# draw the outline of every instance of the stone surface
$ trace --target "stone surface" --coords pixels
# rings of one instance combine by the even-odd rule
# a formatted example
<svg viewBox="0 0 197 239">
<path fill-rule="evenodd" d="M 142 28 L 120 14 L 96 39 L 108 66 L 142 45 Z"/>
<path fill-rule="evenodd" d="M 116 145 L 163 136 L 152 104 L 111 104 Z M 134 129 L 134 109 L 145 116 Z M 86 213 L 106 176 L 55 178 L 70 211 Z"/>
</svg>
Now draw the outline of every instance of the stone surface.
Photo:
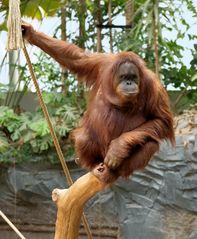
<svg viewBox="0 0 197 239">
<path fill-rule="evenodd" d="M 181 117 L 178 121 L 176 128 L 177 133 L 176 138 L 177 143 L 175 148 L 164 142 L 161 147 L 159 152 L 145 169 L 136 173 L 126 181 L 120 179 L 109 189 L 97 195 L 87 203 L 85 211 L 87 215 L 94 234 L 101 238 L 110 239 L 117 238 L 124 239 L 197 239 L 197 136 L 196 116 L 187 115 L 190 119 L 186 117 L 184 121 Z M 37 238 L 53 238 L 53 233 L 56 214 L 56 210 L 55 206 L 51 200 L 51 192 L 55 187 L 62 188 L 67 187 L 63 173 L 60 167 L 47 164 L 34 163 L 14 166 L 8 168 L 0 167 L 0 208 L 13 222 L 17 223 L 18 226 L 26 236 L 32 239 Z M 11 238 L 15 238 L 8 229 L 9 229 L 0 217 L 0 239 Z M 69 164 L 74 180 L 86 172 L 76 168 L 72 161 Z M 82 227 L 79 235 L 81 239 L 86 238 Z"/>
<path fill-rule="evenodd" d="M 0 208 L 7 216 L 20 230 L 27 238 L 35 239 L 44 238 L 52 239 L 54 235 L 54 226 L 56 218 L 56 207 L 51 198 L 51 193 L 54 188 L 66 188 L 68 187 L 61 167 L 48 164 L 31 163 L 29 164 L 22 164 L 14 166 L 8 168 L 4 167 L 0 167 Z M 117 215 L 117 211 L 114 211 L 114 207 L 115 203 L 112 203 L 113 197 L 113 192 L 109 189 L 100 194 L 99 194 L 88 202 L 86 206 L 86 213 L 88 216 L 88 220 L 93 228 L 92 230 L 94 234 L 100 236 L 105 239 L 113 239 L 117 238 L 118 224 Z M 2 218 L 0 218 L 0 239 L 10 238 L 11 239 L 17 237 L 4 222 Z M 77 168 L 74 162 L 70 162 L 69 167 L 71 170 L 72 177 L 74 181 L 85 172 Z M 80 239 L 86 238 L 83 227 L 80 231 Z"/>
</svg>

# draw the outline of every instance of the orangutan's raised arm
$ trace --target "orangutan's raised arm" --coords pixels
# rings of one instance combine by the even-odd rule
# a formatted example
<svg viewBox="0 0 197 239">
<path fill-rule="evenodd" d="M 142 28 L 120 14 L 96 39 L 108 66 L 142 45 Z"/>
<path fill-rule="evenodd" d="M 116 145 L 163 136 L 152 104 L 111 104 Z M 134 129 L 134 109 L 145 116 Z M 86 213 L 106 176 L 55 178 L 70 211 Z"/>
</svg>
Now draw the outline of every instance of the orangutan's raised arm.
<svg viewBox="0 0 197 239">
<path fill-rule="evenodd" d="M 101 54 L 85 52 L 85 51 L 74 44 L 69 43 L 64 41 L 53 38 L 41 32 L 37 31 L 29 24 L 23 22 L 22 24 L 23 36 L 29 43 L 34 45 L 38 47 L 55 59 L 60 64 L 65 67 L 73 73 L 78 75 L 79 79 L 80 79 L 89 85 L 93 84 L 96 78 L 98 73 L 101 66 L 107 59 L 107 54 Z"/>
</svg>

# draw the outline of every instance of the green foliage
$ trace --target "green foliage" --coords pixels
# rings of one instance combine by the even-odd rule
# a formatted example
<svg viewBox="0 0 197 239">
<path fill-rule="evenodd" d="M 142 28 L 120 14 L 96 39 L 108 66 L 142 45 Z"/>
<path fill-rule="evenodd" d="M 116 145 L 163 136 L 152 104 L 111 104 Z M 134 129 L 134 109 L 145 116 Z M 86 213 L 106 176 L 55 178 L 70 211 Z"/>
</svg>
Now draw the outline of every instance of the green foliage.
<svg viewBox="0 0 197 239">
<path fill-rule="evenodd" d="M 33 113 L 27 112 L 21 113 L 20 115 L 16 114 L 13 110 L 8 107 L 4 106 L 0 106 L 0 151 L 1 155 L 0 157 L 0 161 L 6 161 L 10 158 L 14 157 L 19 158 L 19 162 L 23 158 L 29 158 L 29 155 L 48 153 L 53 148 L 53 144 L 51 136 L 48 127 L 47 123 L 44 118 L 42 114 L 40 109 Z M 79 114 L 75 107 L 65 104 L 63 104 L 63 99 L 61 99 L 61 103 L 58 108 L 54 108 L 54 104 L 56 100 L 49 95 L 44 97 L 47 98 L 48 108 L 51 113 L 51 119 L 58 137 L 61 143 L 64 144 L 65 142 L 70 145 L 68 138 L 70 132 L 76 125 L 79 118 Z M 54 99 L 49 102 L 49 98 Z M 71 149 L 69 152 L 73 152 Z M 71 155 L 67 153 L 69 156 Z"/>
<path fill-rule="evenodd" d="M 21 0 L 20 3 L 21 3 L 20 5 L 21 15 L 33 18 L 37 18 L 38 20 L 42 20 L 44 17 L 49 16 L 54 16 L 54 15 L 60 7 L 60 2 L 57 0 L 52 0 L 54 1 L 48 0 Z M 7 0 L 2 0 L 2 7 L 1 5 L 2 11 L 6 11 L 6 16 L 8 11 L 9 5 L 9 1 Z"/>
<path fill-rule="evenodd" d="M 1 25 L 0 23 L 0 31 L 6 31 L 7 29 L 6 23 L 4 21 Z"/>
<path fill-rule="evenodd" d="M 60 89 L 61 85 L 61 81 L 59 80 L 61 77 L 61 73 L 59 65 L 50 57 L 44 53 L 43 52 L 39 54 L 35 54 L 36 58 L 37 58 L 34 64 L 33 65 L 34 70 L 36 73 L 37 80 L 38 78 L 41 83 L 43 89 L 44 87 L 45 91 L 57 91 Z M 27 67 L 26 70 L 27 70 L 25 76 L 29 74 Z"/>
<path fill-rule="evenodd" d="M 5 134 L 6 133 L 4 133 L 0 131 L 0 151 L 1 153 L 6 151 L 9 147 L 8 139 L 7 138 Z"/>
<path fill-rule="evenodd" d="M 197 92 L 194 90 L 193 92 L 192 90 L 188 92 L 187 96 L 183 95 L 179 101 L 177 102 L 176 107 L 174 111 L 175 114 L 180 114 L 184 112 L 184 110 L 197 110 L 197 105 L 195 100 L 197 97 Z M 170 96 L 171 102 L 175 102 L 179 96 L 180 94 L 180 92 L 176 91 L 172 91 L 168 92 L 169 96 Z"/>
</svg>

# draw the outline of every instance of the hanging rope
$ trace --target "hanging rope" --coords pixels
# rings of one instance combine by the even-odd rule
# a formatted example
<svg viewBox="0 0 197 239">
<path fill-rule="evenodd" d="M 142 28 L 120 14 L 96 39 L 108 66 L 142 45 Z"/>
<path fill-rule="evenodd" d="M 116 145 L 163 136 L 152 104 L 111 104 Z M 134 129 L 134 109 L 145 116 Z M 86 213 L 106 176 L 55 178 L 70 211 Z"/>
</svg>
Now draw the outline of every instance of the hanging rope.
<svg viewBox="0 0 197 239">
<path fill-rule="evenodd" d="M 22 37 L 21 26 L 20 2 L 20 0 L 10 0 L 9 3 L 9 7 L 8 28 L 8 33 L 7 50 L 15 50 L 21 48 L 23 48 L 23 52 L 25 56 L 30 73 L 33 82 L 38 96 L 41 107 L 49 128 L 54 144 L 55 147 L 60 161 L 69 186 L 71 186 L 73 183 L 69 170 L 66 163 L 56 134 L 51 121 L 50 118 L 47 108 L 45 104 L 35 75 L 31 61 L 24 42 Z M 86 233 L 87 233 L 88 239 L 93 239 L 89 225 L 85 216 L 83 212 L 82 219 Z"/>
</svg>

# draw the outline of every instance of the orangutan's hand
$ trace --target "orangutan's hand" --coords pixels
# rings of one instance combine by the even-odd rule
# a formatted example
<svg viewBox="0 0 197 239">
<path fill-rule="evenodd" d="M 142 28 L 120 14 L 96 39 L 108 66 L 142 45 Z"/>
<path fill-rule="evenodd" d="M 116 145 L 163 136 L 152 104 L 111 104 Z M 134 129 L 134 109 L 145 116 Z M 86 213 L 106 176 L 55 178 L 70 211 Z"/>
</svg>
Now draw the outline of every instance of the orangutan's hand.
<svg viewBox="0 0 197 239">
<path fill-rule="evenodd" d="M 24 21 L 22 21 L 21 26 L 23 38 L 29 42 L 30 44 L 32 40 L 32 39 L 36 32 L 36 31 L 31 24 L 27 23 Z"/>
</svg>

